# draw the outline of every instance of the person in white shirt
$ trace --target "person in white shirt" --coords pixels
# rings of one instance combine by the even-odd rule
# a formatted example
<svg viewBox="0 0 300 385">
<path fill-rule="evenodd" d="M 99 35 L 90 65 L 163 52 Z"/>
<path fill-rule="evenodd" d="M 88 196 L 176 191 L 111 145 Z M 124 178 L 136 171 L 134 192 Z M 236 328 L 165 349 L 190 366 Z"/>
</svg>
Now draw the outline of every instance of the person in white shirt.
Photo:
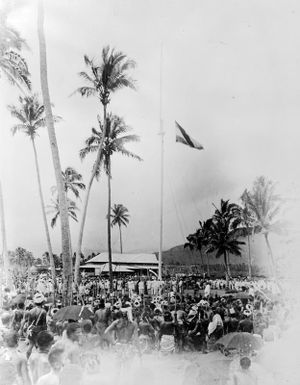
<svg viewBox="0 0 300 385">
<path fill-rule="evenodd" d="M 59 385 L 59 375 L 63 367 L 63 360 L 64 350 L 61 348 L 56 347 L 58 348 L 53 348 L 50 352 L 48 356 L 48 360 L 51 368 L 50 372 L 40 377 L 37 382 L 36 385 Z"/>
<path fill-rule="evenodd" d="M 204 296 L 205 298 L 209 298 L 211 293 L 211 287 L 209 282 L 207 282 L 204 290 Z"/>
</svg>

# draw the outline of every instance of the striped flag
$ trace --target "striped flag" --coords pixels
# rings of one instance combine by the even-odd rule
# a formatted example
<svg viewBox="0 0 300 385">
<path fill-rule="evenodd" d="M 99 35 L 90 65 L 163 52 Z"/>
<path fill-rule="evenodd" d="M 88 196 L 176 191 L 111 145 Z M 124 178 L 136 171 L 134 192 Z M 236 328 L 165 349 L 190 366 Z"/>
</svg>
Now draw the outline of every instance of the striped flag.
<svg viewBox="0 0 300 385">
<path fill-rule="evenodd" d="M 184 144 L 190 147 L 200 150 L 204 149 L 204 147 L 198 142 L 187 134 L 185 130 L 175 121 L 176 133 L 176 142 L 179 142 Z"/>
</svg>

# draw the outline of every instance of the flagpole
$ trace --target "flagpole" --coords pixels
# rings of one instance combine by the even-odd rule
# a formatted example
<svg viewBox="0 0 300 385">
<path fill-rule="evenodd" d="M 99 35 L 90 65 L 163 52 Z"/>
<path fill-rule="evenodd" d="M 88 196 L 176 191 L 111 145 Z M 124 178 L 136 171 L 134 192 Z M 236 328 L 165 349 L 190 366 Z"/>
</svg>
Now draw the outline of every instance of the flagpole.
<svg viewBox="0 0 300 385">
<path fill-rule="evenodd" d="M 159 253 L 159 266 L 158 277 L 161 282 L 162 278 L 162 259 L 163 239 L 163 212 L 164 204 L 163 206 L 164 186 L 164 137 L 165 133 L 163 129 L 162 108 L 162 74 L 163 52 L 163 47 L 161 43 L 160 62 L 160 127 L 159 134 L 161 137 L 161 168 L 160 191 L 160 230 Z"/>
</svg>

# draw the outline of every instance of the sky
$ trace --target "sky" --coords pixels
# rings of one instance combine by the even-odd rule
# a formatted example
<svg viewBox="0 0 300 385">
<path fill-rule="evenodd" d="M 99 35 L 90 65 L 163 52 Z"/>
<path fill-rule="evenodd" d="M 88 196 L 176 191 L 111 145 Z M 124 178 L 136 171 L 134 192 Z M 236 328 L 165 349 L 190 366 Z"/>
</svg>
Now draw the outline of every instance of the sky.
<svg viewBox="0 0 300 385">
<path fill-rule="evenodd" d="M 140 143 L 127 145 L 129 149 L 142 157 L 142 162 L 116 155 L 112 159 L 112 203 L 121 203 L 129 209 L 131 223 L 123 230 L 124 252 L 157 251 L 159 246 L 160 186 L 160 64 L 162 64 L 162 116 L 165 133 L 164 233 L 163 248 L 167 249 L 183 243 L 186 236 L 197 228 L 198 222 L 212 215 L 221 198 L 237 202 L 245 188 L 251 188 L 256 177 L 263 175 L 276 182 L 278 192 L 296 203 L 300 192 L 299 180 L 300 75 L 300 3 L 292 0 L 184 0 L 45 0 L 45 26 L 50 94 L 55 113 L 64 119 L 55 126 L 62 167 L 73 166 L 88 181 L 94 158 L 92 154 L 82 162 L 78 155 L 93 127 L 97 126 L 97 114 L 102 115 L 102 107 L 96 98 L 82 98 L 79 94 L 71 96 L 74 90 L 83 84 L 77 73 L 85 69 L 83 54 L 100 59 L 102 47 L 109 45 L 125 53 L 138 64 L 131 74 L 136 82 L 136 91 L 124 89 L 112 94 L 108 110 L 124 118 L 135 134 L 140 135 Z M 10 116 L 7 105 L 17 103 L 19 91 L 1 77 L 0 82 L 1 179 L 3 187 L 8 248 L 11 250 L 21 246 L 39 256 L 46 250 L 46 245 L 31 143 L 21 132 L 12 137 L 11 128 L 16 121 Z M 107 179 L 103 177 L 92 187 L 83 242 L 84 252 L 106 250 Z M 33 90 L 40 94 L 36 1 L 22 0 L 8 19 L 27 41 L 29 50 L 23 52 L 32 74 Z M 53 199 L 50 189 L 55 183 L 55 179 L 46 128 L 40 130 L 36 141 L 46 205 Z M 204 151 L 199 151 L 175 142 L 175 119 L 194 138 L 204 146 Z M 50 232 L 54 251 L 59 254 L 61 245 L 59 225 Z M 78 223 L 71 221 L 72 244 L 75 249 L 79 227 Z M 118 234 L 116 227 L 112 232 L 113 250 L 119 251 Z M 80 209 L 84 196 L 83 192 L 77 204 Z M 296 209 L 291 206 L 289 212 L 295 216 Z"/>
</svg>

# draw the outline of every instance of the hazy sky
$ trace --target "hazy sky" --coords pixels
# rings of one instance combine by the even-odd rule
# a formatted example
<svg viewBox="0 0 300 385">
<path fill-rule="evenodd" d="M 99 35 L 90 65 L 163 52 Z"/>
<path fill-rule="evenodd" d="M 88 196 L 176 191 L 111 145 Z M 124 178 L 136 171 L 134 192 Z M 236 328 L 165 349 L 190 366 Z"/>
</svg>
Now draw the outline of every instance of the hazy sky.
<svg viewBox="0 0 300 385">
<path fill-rule="evenodd" d="M 125 251 L 157 251 L 159 243 L 159 191 L 160 187 L 159 86 L 160 47 L 163 43 L 163 117 L 166 134 L 165 153 L 165 182 L 164 249 L 183 243 L 186 235 L 195 230 L 199 219 L 205 219 L 213 213 L 212 202 L 218 204 L 220 198 L 237 200 L 245 188 L 249 188 L 257 176 L 264 175 L 277 182 L 279 191 L 291 196 L 299 190 L 300 75 L 300 5 L 298 1 L 234 0 L 130 0 L 47 0 L 45 4 L 45 30 L 47 45 L 49 79 L 51 99 L 55 106 L 55 113 L 63 117 L 63 121 L 56 125 L 62 167 L 73 166 L 88 181 L 93 161 L 93 154 L 81 163 L 78 154 L 102 110 L 97 99 L 69 95 L 82 83 L 77 73 L 84 69 L 83 54 L 99 58 L 102 47 L 109 44 L 137 61 L 137 68 L 131 73 L 137 84 L 137 91 L 121 90 L 112 95 L 109 110 L 121 116 L 141 138 L 141 142 L 128 147 L 144 159 L 142 163 L 116 155 L 112 162 L 112 202 L 125 204 L 130 213 L 130 224 L 123 232 Z M 23 134 L 11 135 L 10 129 L 14 122 L 5 106 L 17 102 L 18 91 L 9 85 L 4 79 L 0 79 L 1 153 L 1 175 L 4 193 L 8 244 L 9 250 L 21 246 L 38 254 L 46 250 L 46 245 L 35 172 L 33 154 L 30 142 Z M 92 187 L 83 244 L 83 250 L 106 250 L 107 180 L 103 178 Z M 36 1 L 21 1 L 22 5 L 11 15 L 10 21 L 27 41 L 31 50 L 23 52 L 30 67 L 34 90 L 40 94 Z M 45 199 L 48 205 L 51 199 L 50 187 L 55 184 L 54 174 L 46 129 L 41 129 L 37 142 Z M 174 120 L 178 121 L 188 132 L 204 146 L 205 151 L 197 151 L 175 142 Z M 51 233 L 55 253 L 60 251 L 60 233 L 58 225 Z M 71 225 L 73 246 L 76 245 L 79 226 L 74 221 Z M 113 229 L 113 249 L 119 249 L 117 229 Z"/>
</svg>

